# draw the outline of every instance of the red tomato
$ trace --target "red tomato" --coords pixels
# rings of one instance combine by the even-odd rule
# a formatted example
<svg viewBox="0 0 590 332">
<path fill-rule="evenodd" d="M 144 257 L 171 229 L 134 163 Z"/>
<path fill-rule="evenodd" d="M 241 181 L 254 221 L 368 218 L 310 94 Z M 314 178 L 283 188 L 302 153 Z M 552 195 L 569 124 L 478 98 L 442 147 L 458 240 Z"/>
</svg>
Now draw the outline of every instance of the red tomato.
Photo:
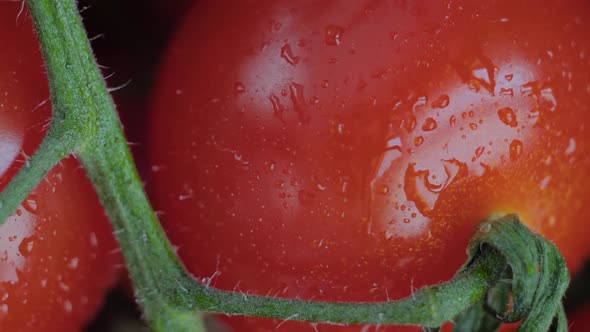
<svg viewBox="0 0 590 332">
<path fill-rule="evenodd" d="M 77 161 L 70 158 L 54 168 L 9 219 L 0 228 L 0 331 L 79 331 L 92 317 L 102 302 L 105 292 L 117 280 L 121 260 L 111 229 L 95 194 Z M 47 100 L 49 93 L 40 55 L 29 17 L 24 13 L 17 19 L 20 3 L 0 2 L 0 43 L 5 46 L 0 53 L 0 190 L 4 187 L 40 143 L 50 119 L 51 109 Z"/>
<path fill-rule="evenodd" d="M 251 1 L 203 1 L 193 8 L 170 47 L 156 88 L 150 134 L 153 200 L 167 232 L 189 270 L 213 287 L 252 294 L 334 301 L 380 301 L 408 296 L 414 289 L 449 279 L 465 260 L 465 248 L 479 222 L 494 213 L 518 213 L 525 223 L 557 244 L 572 271 L 578 268 L 589 247 L 585 215 L 590 214 L 588 115 L 590 111 L 590 6 L 580 1 L 424 1 Z M 226 320 L 239 331 L 401 331 L 393 327 L 338 327 L 252 318 L 233 317 Z"/>
</svg>

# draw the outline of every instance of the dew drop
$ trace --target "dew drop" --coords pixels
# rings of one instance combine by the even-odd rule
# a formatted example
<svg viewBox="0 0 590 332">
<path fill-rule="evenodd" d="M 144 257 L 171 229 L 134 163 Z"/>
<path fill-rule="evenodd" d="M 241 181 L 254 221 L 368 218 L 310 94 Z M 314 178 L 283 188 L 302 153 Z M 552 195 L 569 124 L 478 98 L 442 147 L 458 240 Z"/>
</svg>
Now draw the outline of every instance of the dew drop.
<svg viewBox="0 0 590 332">
<path fill-rule="evenodd" d="M 78 266 L 79 262 L 79 258 L 77 257 L 73 258 L 68 262 L 68 268 L 75 270 Z"/>
<path fill-rule="evenodd" d="M 540 181 L 539 186 L 540 190 L 545 190 L 549 184 L 551 179 L 551 176 L 546 176 Z"/>
<path fill-rule="evenodd" d="M 340 45 L 343 32 L 343 28 L 335 25 L 329 25 L 325 28 L 324 39 L 326 44 L 331 46 L 335 46 Z"/>
<path fill-rule="evenodd" d="M 234 91 L 237 93 L 242 93 L 246 92 L 246 89 L 243 83 L 239 82 L 236 82 L 234 85 Z"/>
<path fill-rule="evenodd" d="M 421 97 L 417 98 L 415 102 L 412 106 L 412 111 L 415 112 L 422 110 L 425 105 L 426 107 L 427 101 L 427 97 L 425 96 L 419 96 Z"/>
<path fill-rule="evenodd" d="M 415 129 L 416 125 L 416 118 L 414 115 L 410 115 L 404 120 L 403 125 L 403 126 L 408 132 L 412 132 Z"/>
<path fill-rule="evenodd" d="M 298 115 L 300 121 L 305 122 L 309 121 L 309 116 L 307 113 L 307 104 L 305 100 L 304 93 L 304 86 L 298 83 L 292 82 L 289 87 L 290 92 L 290 96 L 293 106 L 293 108 Z"/>
<path fill-rule="evenodd" d="M 576 142 L 574 138 L 570 138 L 569 141 L 568 145 L 565 151 L 564 150 L 565 155 L 570 155 L 574 153 L 576 149 Z"/>
<path fill-rule="evenodd" d="M 478 147 L 475 151 L 475 155 L 477 159 L 478 158 L 484 153 L 485 149 L 485 147 L 483 146 Z"/>
<path fill-rule="evenodd" d="M 445 108 L 449 105 L 450 101 L 450 99 L 448 95 L 441 95 L 440 97 L 435 100 L 432 104 L 432 107 L 435 108 Z"/>
<path fill-rule="evenodd" d="M 510 143 L 509 150 L 510 160 L 514 161 L 518 159 L 521 156 L 523 148 L 523 143 L 519 140 L 514 140 Z"/>
<path fill-rule="evenodd" d="M 73 306 L 71 302 L 72 301 L 66 300 L 63 302 L 64 308 L 64 309 L 68 314 L 72 313 L 73 307 Z"/>
<path fill-rule="evenodd" d="M 27 199 L 23 202 L 22 206 L 29 212 L 33 214 L 37 214 L 39 207 L 38 200 L 36 196 L 34 195 L 29 195 Z"/>
<path fill-rule="evenodd" d="M 286 43 L 281 49 L 280 56 L 284 59 L 290 64 L 292 65 L 296 65 L 300 61 L 300 57 L 294 55 L 292 50 L 290 44 Z"/>
<path fill-rule="evenodd" d="M 469 123 L 469 125 L 470 129 L 475 130 L 479 129 L 478 128 L 478 125 L 474 123 Z"/>
<path fill-rule="evenodd" d="M 555 110 L 557 106 L 557 102 L 555 97 L 551 88 L 545 88 L 540 91 L 540 96 L 539 101 L 540 107 L 547 109 L 552 112 L 555 111 Z"/>
<path fill-rule="evenodd" d="M 90 239 L 90 245 L 93 247 L 97 247 L 98 245 L 98 239 L 96 233 L 92 232 L 91 232 L 89 237 Z"/>
<path fill-rule="evenodd" d="M 436 129 L 437 127 L 437 122 L 432 117 L 427 117 L 422 125 L 422 130 L 425 131 L 431 131 Z"/>
<path fill-rule="evenodd" d="M 273 110 L 274 114 L 280 118 L 281 118 L 284 111 L 286 111 L 286 107 L 282 104 L 279 98 L 275 94 L 271 93 L 269 97 Z"/>
<path fill-rule="evenodd" d="M 503 77 L 509 82 L 513 79 L 513 74 L 508 74 Z"/>
<path fill-rule="evenodd" d="M 35 236 L 30 236 L 32 237 L 27 237 L 22 240 L 19 246 L 19 253 L 24 257 L 28 257 L 31 253 L 33 249 L 36 238 Z"/>
<path fill-rule="evenodd" d="M 500 120 L 505 124 L 511 127 L 515 127 L 518 125 L 516 115 L 512 108 L 506 107 L 499 110 L 498 111 L 498 115 Z"/>
<path fill-rule="evenodd" d="M 449 125 L 452 127 L 454 127 L 456 124 L 456 116 L 454 115 L 450 117 L 449 121 Z"/>
<path fill-rule="evenodd" d="M 414 138 L 414 145 L 417 147 L 421 145 L 424 141 L 424 138 L 422 136 L 418 136 Z"/>
</svg>

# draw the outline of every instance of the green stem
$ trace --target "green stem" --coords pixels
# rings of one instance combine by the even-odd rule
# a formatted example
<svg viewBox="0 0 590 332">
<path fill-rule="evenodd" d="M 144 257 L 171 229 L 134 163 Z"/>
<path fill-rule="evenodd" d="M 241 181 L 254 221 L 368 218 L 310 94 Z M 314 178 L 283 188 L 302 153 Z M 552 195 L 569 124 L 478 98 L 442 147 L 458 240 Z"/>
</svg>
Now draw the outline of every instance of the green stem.
<svg viewBox="0 0 590 332">
<path fill-rule="evenodd" d="M 122 249 L 132 279 L 137 290 L 138 298 L 147 320 L 159 330 L 181 330 L 204 331 L 200 315 L 193 310 L 189 313 L 179 312 L 161 299 L 157 289 L 165 276 L 172 276 L 183 270 L 181 265 L 168 242 L 150 206 L 133 163 L 115 108 L 94 57 L 74 0 L 30 0 L 26 2 L 33 18 L 48 72 L 53 110 L 52 128 L 58 128 L 59 141 L 71 145 L 79 157 L 90 179 L 94 183 L 101 201 L 113 225 L 114 231 Z M 7 189 L 6 195 L 16 200 L 24 198 Z M 48 150 L 56 147 L 54 141 L 47 141 Z M 49 169 L 40 163 L 38 174 Z M 25 178 L 30 172 L 21 172 Z"/>
<path fill-rule="evenodd" d="M 32 156 L 28 159 L 22 167 L 0 194 L 0 225 L 4 223 L 7 219 L 17 208 L 27 196 L 38 184 L 44 177 L 59 161 L 67 156 L 71 152 L 65 152 L 68 150 L 59 148 L 60 142 L 52 130 L 50 130 L 41 144 Z"/>
<path fill-rule="evenodd" d="M 506 321 L 523 320 L 520 331 L 545 331 L 557 314 L 557 326 L 565 326 L 560 301 L 569 280 L 563 259 L 552 243 L 532 233 L 511 214 L 483 224 L 469 247 L 469 259 L 450 282 L 421 289 L 407 299 L 376 303 L 333 303 L 253 296 L 209 288 L 197 282 L 185 270 L 168 241 L 149 203 L 135 168 L 112 101 L 95 61 L 74 0 L 26 0 L 35 24 L 46 64 L 54 110 L 50 132 L 28 167 L 24 167 L 0 196 L 7 204 L 0 208 L 0 216 L 6 215 L 60 158 L 73 151 L 80 159 L 110 219 L 127 263 L 139 303 L 149 324 L 155 331 L 204 331 L 199 311 L 280 318 L 286 320 L 318 321 L 335 323 L 412 324 L 435 328 L 470 308 L 474 311 L 462 316 L 461 329 L 468 331 L 483 326 L 496 326 L 482 311 L 486 307 L 502 308 L 486 304 L 493 296 L 486 296 L 509 266 L 513 276 L 512 285 L 513 311 L 496 313 Z"/>
</svg>

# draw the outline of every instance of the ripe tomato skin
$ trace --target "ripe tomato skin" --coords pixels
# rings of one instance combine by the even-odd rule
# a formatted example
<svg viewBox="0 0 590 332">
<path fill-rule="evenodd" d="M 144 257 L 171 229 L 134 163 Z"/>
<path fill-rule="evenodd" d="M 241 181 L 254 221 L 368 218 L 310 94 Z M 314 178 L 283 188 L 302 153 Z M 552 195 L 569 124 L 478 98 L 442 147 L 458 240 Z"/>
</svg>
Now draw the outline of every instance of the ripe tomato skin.
<svg viewBox="0 0 590 332">
<path fill-rule="evenodd" d="M 214 287 L 247 293 L 337 301 L 381 301 L 410 295 L 413 289 L 449 279 L 465 259 L 465 249 L 478 223 L 494 213 L 519 213 L 524 222 L 556 243 L 574 272 L 588 252 L 588 228 L 584 226 L 590 184 L 585 172 L 590 165 L 587 127 L 590 98 L 590 43 L 585 34 L 590 29 L 589 5 L 581 2 L 523 1 L 517 6 L 508 1 L 475 2 L 331 1 L 269 1 L 203 1 L 193 8 L 170 47 L 154 97 L 151 133 L 152 193 L 155 207 L 163 212 L 161 221 L 189 271 Z M 238 331 L 314 331 L 309 324 L 233 316 L 226 321 Z M 332 327 L 318 324 L 318 331 L 402 331 L 395 327 Z"/>
<path fill-rule="evenodd" d="M 77 161 L 71 158 L 63 161 L 53 169 L 17 210 L 0 228 L 0 331 L 80 331 L 92 318 L 101 304 L 106 291 L 114 284 L 120 272 L 121 258 L 109 224 L 94 192 Z M 48 102 L 43 103 L 49 96 L 47 81 L 43 71 L 42 61 L 30 19 L 26 13 L 17 18 L 21 3 L 1 2 L 0 7 L 0 42 L 5 46 L 0 53 L 0 190 L 5 187 L 10 179 L 33 153 L 41 141 L 50 120 L 51 108 Z"/>
</svg>

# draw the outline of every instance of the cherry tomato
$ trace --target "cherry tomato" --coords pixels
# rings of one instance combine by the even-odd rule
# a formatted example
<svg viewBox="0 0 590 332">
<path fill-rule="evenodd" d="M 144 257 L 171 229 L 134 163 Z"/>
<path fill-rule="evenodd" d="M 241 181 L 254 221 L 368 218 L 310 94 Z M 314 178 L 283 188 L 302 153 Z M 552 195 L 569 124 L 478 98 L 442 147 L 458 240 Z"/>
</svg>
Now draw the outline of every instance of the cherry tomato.
<svg viewBox="0 0 590 332">
<path fill-rule="evenodd" d="M 586 218 L 590 211 L 588 112 L 590 108 L 590 6 L 582 1 L 461 1 L 256 1 L 203 1 L 193 7 L 171 45 L 162 68 L 154 98 L 151 131 L 152 195 L 156 208 L 162 211 L 162 222 L 188 269 L 212 287 L 252 294 L 334 301 L 381 301 L 409 296 L 418 287 L 448 280 L 466 259 L 465 249 L 479 222 L 496 213 L 518 213 L 524 223 L 556 243 L 574 272 L 590 248 Z M 226 320 L 238 331 L 397 331 L 402 328 L 359 326 L 339 327 L 232 316 Z"/>
<path fill-rule="evenodd" d="M 95 194 L 77 161 L 72 158 L 63 161 L 53 169 L 7 221 L 0 226 L 0 331 L 79 331 L 91 319 L 102 302 L 105 293 L 118 278 L 121 259 L 108 222 Z M 25 12 L 17 17 L 21 4 L 13 2 L 0 2 L 0 42 L 5 46 L 0 53 L 0 189 L 4 188 L 10 179 L 27 161 L 41 141 L 50 121 L 51 109 L 48 99 L 49 92 L 40 54 L 30 19 Z"/>
</svg>

